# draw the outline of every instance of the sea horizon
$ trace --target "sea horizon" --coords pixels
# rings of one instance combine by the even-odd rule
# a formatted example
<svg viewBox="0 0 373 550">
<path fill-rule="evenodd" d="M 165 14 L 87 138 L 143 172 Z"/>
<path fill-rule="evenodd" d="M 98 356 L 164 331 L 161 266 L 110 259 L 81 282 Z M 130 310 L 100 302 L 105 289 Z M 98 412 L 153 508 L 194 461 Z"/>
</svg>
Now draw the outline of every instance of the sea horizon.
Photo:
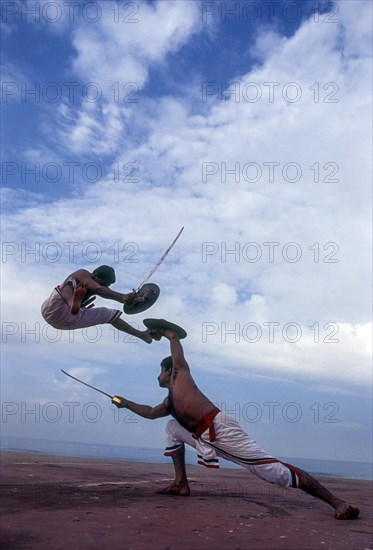
<svg viewBox="0 0 373 550">
<path fill-rule="evenodd" d="M 26 453 L 70 457 L 142 462 L 155 463 L 170 463 L 170 458 L 163 455 L 164 448 L 131 447 L 127 446 L 97 444 L 27 438 L 21 437 L 1 436 L 0 441 L 0 452 L 22 452 Z M 314 475 L 365 480 L 373 480 L 373 464 L 369 462 L 348 461 L 325 459 L 317 459 L 294 457 L 279 457 L 280 460 L 292 463 Z M 197 465 L 195 450 L 191 448 L 186 448 L 186 465 Z M 221 468 L 232 468 L 236 469 L 241 467 L 235 464 L 219 458 Z"/>
</svg>

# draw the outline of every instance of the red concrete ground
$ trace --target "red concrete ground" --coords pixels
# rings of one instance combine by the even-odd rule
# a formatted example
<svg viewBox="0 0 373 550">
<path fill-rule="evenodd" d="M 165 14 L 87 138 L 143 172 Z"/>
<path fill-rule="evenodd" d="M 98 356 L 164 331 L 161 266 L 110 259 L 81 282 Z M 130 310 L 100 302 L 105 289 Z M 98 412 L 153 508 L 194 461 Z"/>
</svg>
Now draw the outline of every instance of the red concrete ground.
<svg viewBox="0 0 373 550">
<path fill-rule="evenodd" d="M 239 469 L 208 470 L 202 466 L 188 467 L 192 492 L 190 498 L 153 494 L 156 489 L 167 485 L 172 478 L 172 464 L 150 464 L 119 461 L 56 457 L 24 453 L 1 453 L 1 549 L 78 550 L 154 550 L 304 550 L 361 550 L 372 549 L 372 482 L 329 478 L 318 478 L 334 493 L 360 507 L 360 518 L 352 521 L 336 521 L 331 507 L 297 490 L 283 490 L 260 480 Z"/>
</svg>

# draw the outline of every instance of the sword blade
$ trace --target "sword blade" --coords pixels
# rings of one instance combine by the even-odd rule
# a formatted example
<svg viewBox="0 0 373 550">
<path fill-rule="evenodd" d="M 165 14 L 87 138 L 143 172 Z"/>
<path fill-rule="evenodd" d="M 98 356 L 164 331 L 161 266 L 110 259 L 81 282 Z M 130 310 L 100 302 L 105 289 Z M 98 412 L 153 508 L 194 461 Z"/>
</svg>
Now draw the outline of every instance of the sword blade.
<svg viewBox="0 0 373 550">
<path fill-rule="evenodd" d="M 110 398 L 110 399 L 114 398 L 111 395 L 85 382 L 61 369 L 62 372 L 69 377 L 90 388 Z"/>
<path fill-rule="evenodd" d="M 180 236 L 184 228 L 184 226 L 183 226 L 173 241 L 162 256 L 155 265 L 147 276 L 142 282 L 135 290 L 136 294 L 142 287 L 150 278 L 158 268 L 163 261 L 166 257 Z"/>
</svg>

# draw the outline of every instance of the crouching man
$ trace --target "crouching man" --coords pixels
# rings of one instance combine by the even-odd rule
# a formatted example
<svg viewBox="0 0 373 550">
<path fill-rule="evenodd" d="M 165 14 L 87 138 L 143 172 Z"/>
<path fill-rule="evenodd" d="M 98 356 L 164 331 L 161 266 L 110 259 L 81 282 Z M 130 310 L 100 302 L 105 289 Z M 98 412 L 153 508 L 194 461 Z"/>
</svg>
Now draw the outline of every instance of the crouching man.
<svg viewBox="0 0 373 550">
<path fill-rule="evenodd" d="M 175 470 L 175 479 L 172 484 L 158 491 L 160 493 L 184 496 L 190 496 L 190 491 L 184 461 L 185 443 L 197 449 L 198 463 L 210 467 L 218 467 L 218 456 L 242 466 L 257 477 L 280 486 L 298 488 L 334 507 L 336 519 L 354 519 L 359 515 L 359 509 L 334 495 L 307 472 L 274 458 L 260 447 L 240 426 L 233 418 L 220 411 L 198 388 L 193 379 L 180 342 L 178 327 L 162 320 L 158 320 L 160 328 L 153 328 L 150 333 L 156 341 L 163 337 L 170 341 L 171 356 L 163 359 L 158 380 L 160 386 L 168 389 L 168 395 L 161 404 L 154 407 L 138 404 L 120 396 L 121 405 L 138 415 L 148 419 L 154 419 L 170 415 L 174 418 L 167 423 L 167 444 L 165 455 L 172 458 Z M 161 328 L 165 326 L 175 326 L 177 331 Z"/>
</svg>

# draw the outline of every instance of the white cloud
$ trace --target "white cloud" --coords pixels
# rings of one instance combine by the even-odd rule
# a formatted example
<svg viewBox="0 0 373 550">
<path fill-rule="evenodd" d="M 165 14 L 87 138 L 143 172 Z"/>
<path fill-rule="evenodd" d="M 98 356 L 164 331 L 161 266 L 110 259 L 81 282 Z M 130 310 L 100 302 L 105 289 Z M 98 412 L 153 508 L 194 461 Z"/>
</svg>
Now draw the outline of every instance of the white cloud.
<svg viewBox="0 0 373 550">
<path fill-rule="evenodd" d="M 74 64 L 75 71 L 84 78 L 98 82 L 110 93 L 108 88 L 116 82 L 122 84 L 134 82 L 141 88 L 147 82 L 150 67 L 155 63 L 161 63 L 169 52 L 175 51 L 189 39 L 191 35 L 198 30 L 198 11 L 196 3 L 187 1 L 175 2 L 167 0 L 150 4 L 144 3 L 138 4 L 139 10 L 135 17 L 130 19 L 138 22 L 116 21 L 113 15 L 113 10 L 103 5 L 102 17 L 99 24 L 94 26 L 84 25 L 76 30 L 73 39 L 73 44 L 77 54 Z"/>
<path fill-rule="evenodd" d="M 52 139 L 57 141 L 59 147 L 63 147 L 76 155 L 83 154 L 89 154 L 92 156 L 113 154 L 118 148 L 128 130 L 125 123 L 125 115 L 116 105 L 85 102 L 79 111 L 70 107 L 65 103 L 60 106 L 58 120 L 57 118 L 58 129 L 48 130 Z"/>
<path fill-rule="evenodd" d="M 83 23 L 75 27 L 72 40 L 76 53 L 73 63 L 73 69 L 85 84 L 87 92 L 84 102 L 79 107 L 63 104 L 59 110 L 59 123 L 62 127 L 57 135 L 60 145 L 76 153 L 113 154 L 132 137 L 131 128 L 132 123 L 127 112 L 135 103 L 135 109 L 139 100 L 138 94 L 147 82 L 150 70 L 164 62 L 168 54 L 175 51 L 187 42 L 200 28 L 197 3 L 184 1 L 176 2 L 163 0 L 153 4 L 141 3 L 132 5 L 140 8 L 136 16 L 117 20 L 115 9 L 107 4 L 102 4 L 102 15 L 96 24 Z M 86 101 L 91 97 L 97 101 Z"/>
</svg>

